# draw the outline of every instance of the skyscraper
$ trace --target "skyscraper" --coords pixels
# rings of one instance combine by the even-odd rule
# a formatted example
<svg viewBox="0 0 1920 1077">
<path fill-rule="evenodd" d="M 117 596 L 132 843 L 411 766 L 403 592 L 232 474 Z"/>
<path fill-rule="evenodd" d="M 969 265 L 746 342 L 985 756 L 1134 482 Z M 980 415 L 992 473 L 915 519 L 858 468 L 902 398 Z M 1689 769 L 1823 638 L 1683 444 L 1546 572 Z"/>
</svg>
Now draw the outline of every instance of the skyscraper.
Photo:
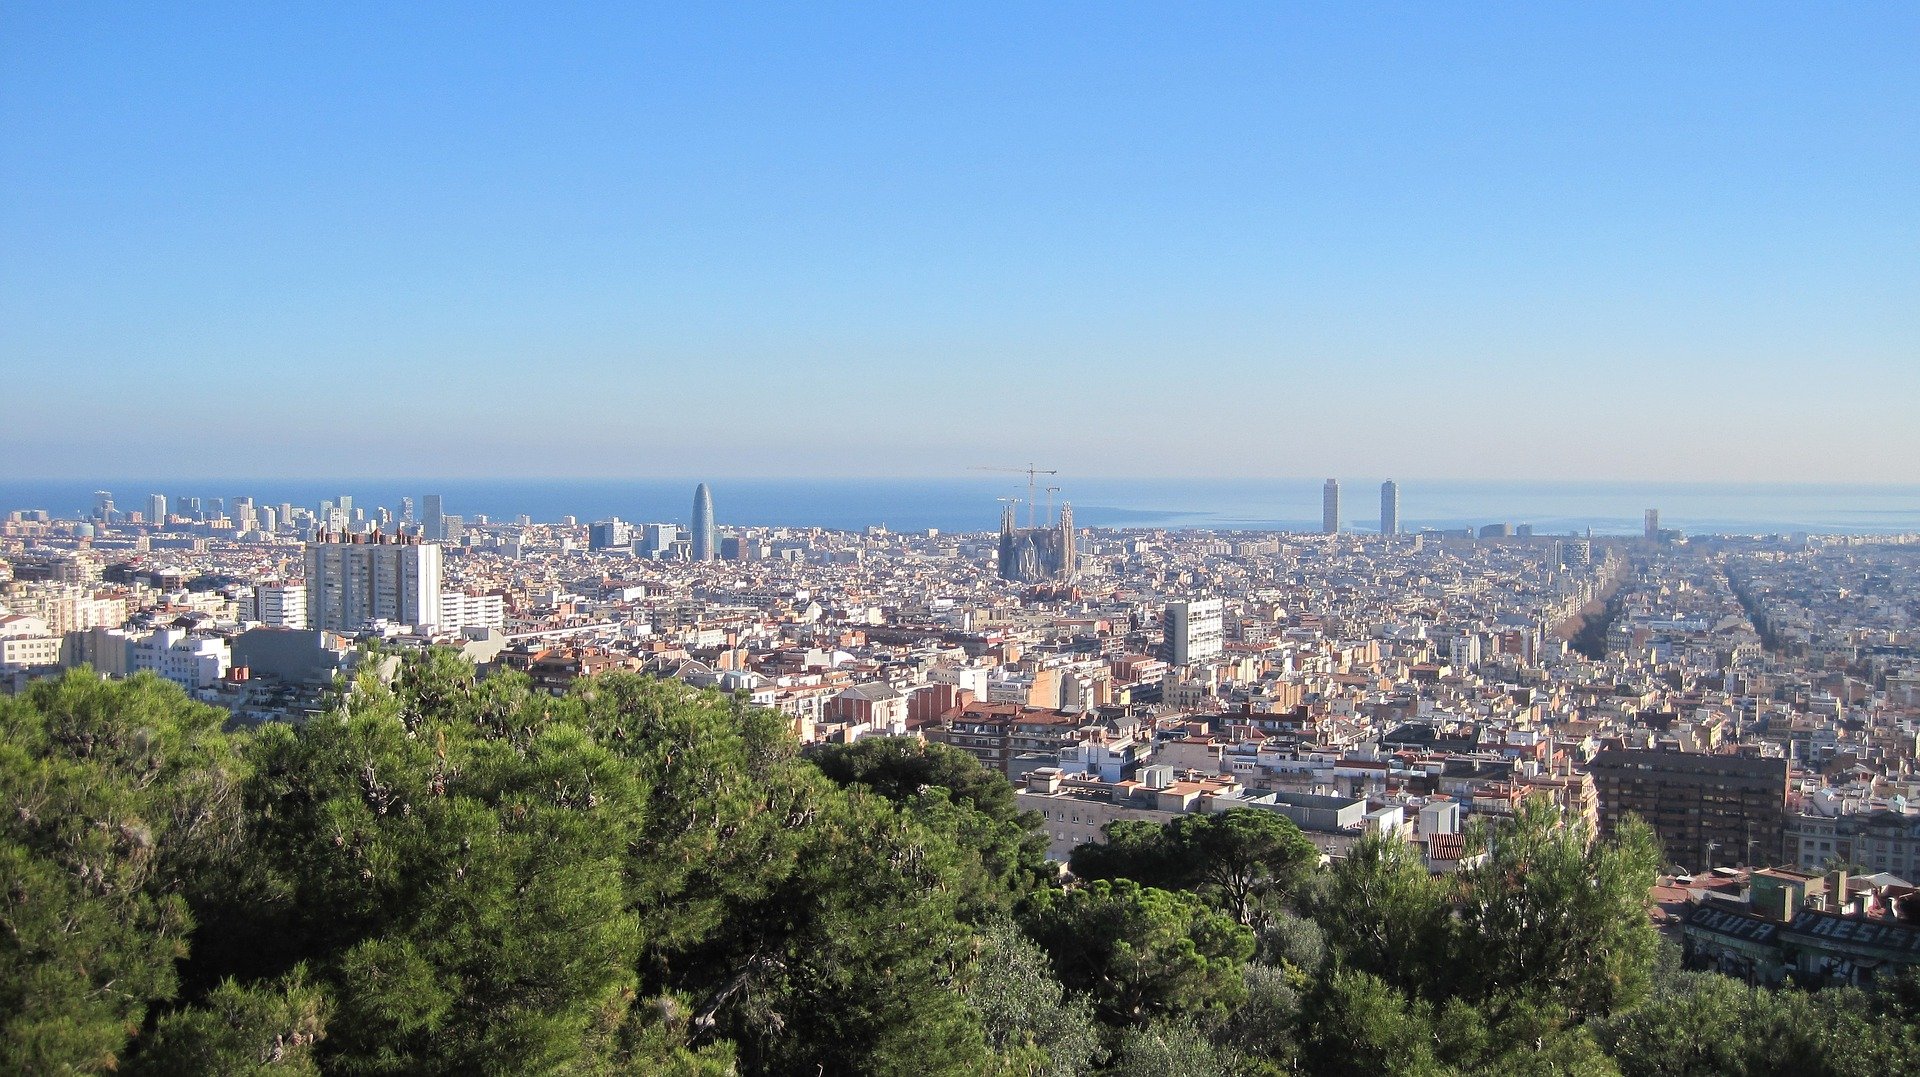
<svg viewBox="0 0 1920 1077">
<path fill-rule="evenodd" d="M 1399 529 L 1399 504 L 1397 484 L 1391 480 L 1382 483 L 1380 495 L 1380 531 L 1383 536 L 1392 536 L 1397 534 Z"/>
<path fill-rule="evenodd" d="M 167 499 L 164 495 L 156 493 L 149 495 L 147 513 L 149 523 L 156 524 L 161 524 L 165 522 L 168 514 Z"/>
<path fill-rule="evenodd" d="M 691 553 L 692 560 L 701 562 L 715 560 L 718 554 L 718 538 L 711 493 L 707 483 L 699 483 L 695 489 L 692 520 Z"/>
<path fill-rule="evenodd" d="M 435 541 L 443 540 L 445 536 L 445 528 L 442 495 L 436 494 L 427 494 L 422 496 L 421 523 L 421 533 L 424 538 Z"/>
<path fill-rule="evenodd" d="M 1340 501 L 1339 483 L 1336 479 L 1330 478 L 1325 481 L 1323 492 L 1323 533 L 1334 534 L 1339 531 Z"/>
<path fill-rule="evenodd" d="M 408 625 L 435 624 L 440 618 L 442 575 L 441 547 L 415 538 L 333 533 L 322 530 L 305 548 L 307 628 L 352 632 L 375 618 Z"/>
</svg>

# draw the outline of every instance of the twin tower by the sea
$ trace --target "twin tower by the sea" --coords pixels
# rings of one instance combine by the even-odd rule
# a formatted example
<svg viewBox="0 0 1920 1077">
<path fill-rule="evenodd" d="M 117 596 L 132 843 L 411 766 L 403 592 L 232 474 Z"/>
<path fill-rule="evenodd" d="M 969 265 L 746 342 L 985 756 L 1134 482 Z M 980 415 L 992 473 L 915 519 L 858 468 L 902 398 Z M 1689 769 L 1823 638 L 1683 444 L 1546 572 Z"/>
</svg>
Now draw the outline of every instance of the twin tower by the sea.
<svg viewBox="0 0 1920 1077">
<path fill-rule="evenodd" d="M 119 478 L 0 481 L 0 511 L 43 509 L 67 518 L 87 515 L 96 490 L 109 490 L 127 504 L 152 493 L 288 502 L 309 507 L 351 493 L 358 505 L 399 507 L 401 497 L 439 493 L 446 512 L 507 522 L 524 514 L 541 523 L 572 516 L 582 523 L 614 517 L 640 522 L 689 522 L 693 488 L 703 480 L 710 486 L 718 525 L 816 527 L 854 531 L 881 524 L 893 530 L 990 531 L 998 526 L 1001 498 L 1027 496 L 1026 482 L 1013 478 L 889 478 L 461 479 L 357 477 L 326 479 L 216 478 Z M 1769 484 L 1424 481 L 1399 479 L 1401 531 L 1529 523 L 1537 534 L 1635 535 L 1642 530 L 1645 509 L 1658 509 L 1662 526 L 1693 534 L 1900 534 L 1920 532 L 1920 486 Z M 1318 532 L 1324 479 L 1082 479 L 1063 476 L 1052 480 L 1082 526 Z M 1364 533 L 1378 526 L 1366 508 L 1356 502 L 1342 528 Z M 1349 490 L 1377 488 L 1380 479 L 1357 476 L 1340 479 Z"/>
</svg>

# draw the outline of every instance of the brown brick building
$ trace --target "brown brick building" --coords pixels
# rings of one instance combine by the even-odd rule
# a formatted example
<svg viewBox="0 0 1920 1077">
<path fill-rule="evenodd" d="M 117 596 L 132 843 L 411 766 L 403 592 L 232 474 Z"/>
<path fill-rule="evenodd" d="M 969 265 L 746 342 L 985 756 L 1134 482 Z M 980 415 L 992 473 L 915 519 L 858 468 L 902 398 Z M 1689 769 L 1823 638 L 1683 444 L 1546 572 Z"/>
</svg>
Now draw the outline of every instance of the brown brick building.
<svg viewBox="0 0 1920 1077">
<path fill-rule="evenodd" d="M 1670 862 L 1701 871 L 1724 864 L 1769 865 L 1780 862 L 1788 791 L 1788 764 L 1786 760 L 1733 755 L 1612 749 L 1598 753 L 1588 766 L 1598 790 L 1602 835 L 1611 835 L 1627 813 L 1638 814 L 1656 829 Z"/>
</svg>

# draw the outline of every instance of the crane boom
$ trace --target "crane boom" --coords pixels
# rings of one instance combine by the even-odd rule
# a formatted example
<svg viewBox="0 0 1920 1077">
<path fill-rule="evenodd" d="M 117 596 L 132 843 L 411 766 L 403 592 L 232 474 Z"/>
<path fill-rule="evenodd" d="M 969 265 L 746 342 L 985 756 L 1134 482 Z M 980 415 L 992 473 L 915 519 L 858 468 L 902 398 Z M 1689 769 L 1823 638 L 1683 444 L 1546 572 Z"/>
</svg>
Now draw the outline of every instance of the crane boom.
<svg viewBox="0 0 1920 1077">
<path fill-rule="evenodd" d="M 973 466 L 970 470 L 1002 472 L 1026 475 L 1029 489 L 1028 501 L 1029 509 L 1029 530 L 1037 526 L 1036 515 L 1037 510 L 1036 499 L 1036 475 L 1059 475 L 1058 469 L 1040 469 L 1030 463 L 1027 467 Z"/>
</svg>

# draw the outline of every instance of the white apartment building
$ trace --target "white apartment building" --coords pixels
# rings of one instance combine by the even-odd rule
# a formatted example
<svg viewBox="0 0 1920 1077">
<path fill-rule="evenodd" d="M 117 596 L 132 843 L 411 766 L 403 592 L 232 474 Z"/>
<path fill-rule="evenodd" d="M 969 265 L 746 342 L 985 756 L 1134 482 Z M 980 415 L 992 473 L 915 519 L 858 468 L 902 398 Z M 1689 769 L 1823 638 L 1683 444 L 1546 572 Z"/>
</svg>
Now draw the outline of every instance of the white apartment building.
<svg viewBox="0 0 1920 1077">
<path fill-rule="evenodd" d="M 475 594 L 453 591 L 442 593 L 440 601 L 440 616 L 436 626 L 443 631 L 455 631 L 469 627 L 505 630 L 504 598 L 495 594 Z"/>
<path fill-rule="evenodd" d="M 415 626 L 436 625 L 442 607 L 442 547 L 410 536 L 391 537 L 378 534 L 339 534 L 322 531 L 305 549 L 307 628 L 351 633 L 374 619 Z"/>
<path fill-rule="evenodd" d="M 63 638 L 49 633 L 47 622 L 38 616 L 16 615 L 0 615 L 0 672 L 10 672 L 58 665 L 61 659 Z"/>
<path fill-rule="evenodd" d="M 307 587 L 302 584 L 263 584 L 255 588 L 255 619 L 269 626 L 302 629 L 307 628 Z"/>
<path fill-rule="evenodd" d="M 227 639 L 191 636 L 185 629 L 169 627 L 156 629 L 147 635 L 134 637 L 129 641 L 127 666 L 130 672 L 150 670 L 186 689 L 209 687 L 227 674 L 230 664 L 230 654 Z"/>
<path fill-rule="evenodd" d="M 1176 600 L 1167 602 L 1163 623 L 1168 663 L 1175 666 L 1188 665 L 1220 656 L 1223 648 L 1223 600 L 1215 599 Z"/>
</svg>

